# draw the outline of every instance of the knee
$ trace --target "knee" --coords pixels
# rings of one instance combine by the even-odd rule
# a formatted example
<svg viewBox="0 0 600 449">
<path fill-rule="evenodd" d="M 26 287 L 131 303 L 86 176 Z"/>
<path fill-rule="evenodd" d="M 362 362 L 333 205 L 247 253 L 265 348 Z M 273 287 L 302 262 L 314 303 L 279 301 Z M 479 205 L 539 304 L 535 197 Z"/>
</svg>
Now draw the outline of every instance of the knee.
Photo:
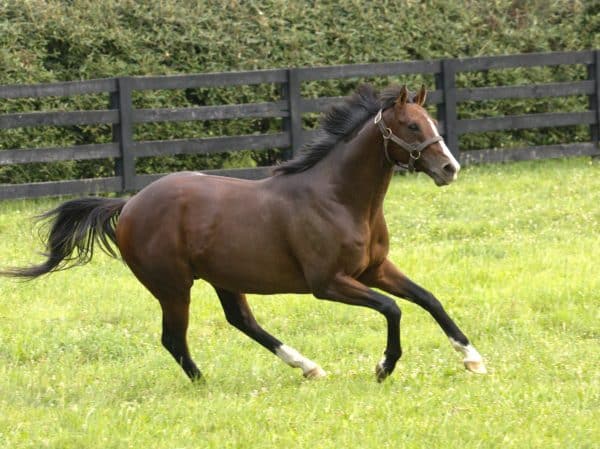
<svg viewBox="0 0 600 449">
<path fill-rule="evenodd" d="M 430 292 L 424 289 L 419 295 L 415 297 L 414 302 L 422 307 L 432 310 L 437 309 L 441 309 L 442 305 L 438 299 Z"/>
<path fill-rule="evenodd" d="M 428 303 L 431 310 L 436 311 L 442 311 L 443 307 L 440 301 L 431 293 L 427 292 L 427 298 L 426 302 Z"/>
<path fill-rule="evenodd" d="M 395 321 L 399 322 L 401 318 L 402 313 L 399 307 L 394 301 L 390 299 L 389 302 L 384 303 L 381 310 L 381 313 L 386 316 L 388 320 Z"/>
</svg>

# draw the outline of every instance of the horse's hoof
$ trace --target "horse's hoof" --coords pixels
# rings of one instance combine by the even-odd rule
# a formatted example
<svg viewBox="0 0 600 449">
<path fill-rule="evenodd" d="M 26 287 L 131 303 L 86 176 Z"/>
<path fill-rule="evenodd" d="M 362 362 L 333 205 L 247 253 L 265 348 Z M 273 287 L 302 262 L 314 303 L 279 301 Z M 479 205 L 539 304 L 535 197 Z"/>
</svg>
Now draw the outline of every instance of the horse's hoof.
<svg viewBox="0 0 600 449">
<path fill-rule="evenodd" d="M 205 378 L 199 370 L 195 371 L 189 375 L 190 380 L 193 384 L 202 385 L 206 384 L 206 380 Z"/>
<path fill-rule="evenodd" d="M 379 362 L 376 366 L 376 370 L 375 370 L 377 382 L 381 383 L 384 380 L 388 377 L 390 373 L 385 367 L 383 363 L 384 362 Z"/>
<path fill-rule="evenodd" d="M 483 362 L 484 361 L 464 361 L 464 365 L 467 370 L 474 373 L 481 374 L 486 374 L 487 370 Z"/>
<path fill-rule="evenodd" d="M 313 368 L 303 373 L 303 376 L 308 379 L 316 379 L 324 377 L 328 376 L 327 375 L 327 373 L 318 365 Z"/>
</svg>

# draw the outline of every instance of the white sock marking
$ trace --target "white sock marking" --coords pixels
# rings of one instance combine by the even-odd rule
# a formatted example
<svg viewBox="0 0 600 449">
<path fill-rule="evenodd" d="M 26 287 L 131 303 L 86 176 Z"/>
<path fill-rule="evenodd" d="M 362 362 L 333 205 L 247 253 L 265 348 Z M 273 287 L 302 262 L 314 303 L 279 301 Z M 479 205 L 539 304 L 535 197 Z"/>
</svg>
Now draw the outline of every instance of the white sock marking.
<svg viewBox="0 0 600 449">
<path fill-rule="evenodd" d="M 320 377 L 325 375 L 325 373 L 320 366 L 311 360 L 305 357 L 293 348 L 292 348 L 284 344 L 275 349 L 275 351 L 277 356 L 281 358 L 285 363 L 292 367 L 301 368 L 305 376 L 316 377 Z"/>
<path fill-rule="evenodd" d="M 456 351 L 461 353 L 464 357 L 464 362 L 482 362 L 483 360 L 481 356 L 477 350 L 470 344 L 465 346 L 449 337 L 449 339 L 452 345 Z"/>
</svg>

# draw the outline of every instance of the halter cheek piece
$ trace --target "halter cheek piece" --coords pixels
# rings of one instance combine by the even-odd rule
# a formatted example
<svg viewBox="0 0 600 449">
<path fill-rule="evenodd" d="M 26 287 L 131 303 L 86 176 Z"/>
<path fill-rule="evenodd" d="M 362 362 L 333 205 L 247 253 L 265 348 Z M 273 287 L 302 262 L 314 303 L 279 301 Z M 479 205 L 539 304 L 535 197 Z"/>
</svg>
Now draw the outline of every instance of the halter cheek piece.
<svg viewBox="0 0 600 449">
<path fill-rule="evenodd" d="M 395 135 L 389 127 L 387 127 L 383 119 L 382 114 L 383 110 L 380 109 L 375 117 L 374 122 L 379 128 L 382 134 L 384 141 L 384 154 L 388 162 L 394 165 L 394 164 L 408 170 L 410 173 L 415 171 L 414 163 L 420 158 L 423 151 L 432 144 L 443 140 L 442 136 L 434 136 L 418 144 L 414 144 L 407 142 Z M 404 164 L 397 161 L 393 161 L 390 157 L 388 147 L 389 140 L 391 140 L 404 150 L 409 153 L 409 159 L 408 164 Z"/>
</svg>

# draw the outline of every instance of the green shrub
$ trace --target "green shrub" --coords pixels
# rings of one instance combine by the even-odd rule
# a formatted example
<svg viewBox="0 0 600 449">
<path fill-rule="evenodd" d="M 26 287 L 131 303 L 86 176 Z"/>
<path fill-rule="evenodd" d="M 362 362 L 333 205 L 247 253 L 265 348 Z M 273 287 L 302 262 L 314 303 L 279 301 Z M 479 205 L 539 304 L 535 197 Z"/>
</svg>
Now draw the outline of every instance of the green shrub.
<svg viewBox="0 0 600 449">
<path fill-rule="evenodd" d="M 591 1 L 545 0 L 452 1 L 440 0 L 394 2 L 343 0 L 332 2 L 266 0 L 261 2 L 164 0 L 160 2 L 125 0 L 5 0 L 0 3 L 0 84 L 51 82 L 133 75 L 161 75 L 375 62 L 600 48 L 600 3 Z M 280 96 L 275 85 L 262 85 L 217 89 L 194 89 L 135 93 L 135 107 L 184 107 L 274 100 Z M 0 149 L 50 147 L 110 141 L 112 134 L 109 126 L 75 126 L 1 130 Z M 230 133 L 278 132 L 282 121 L 264 119 L 142 125 L 135 129 L 135 139 L 144 140 L 222 135 Z M 203 156 L 191 155 L 138 160 L 139 172 L 148 173 L 188 168 L 193 169 L 272 164 L 280 155 L 278 151 Z M 0 167 L 0 183 L 100 176 L 111 172 L 114 161 L 104 160 Z M 456 82 L 467 87 L 557 81 L 587 76 L 582 65 L 556 69 L 524 70 L 517 69 L 461 74 Z M 461 136 L 461 149 L 590 139 L 586 126 L 563 129 Z M 563 110 L 579 110 L 587 104 L 586 98 L 571 97 L 553 100 L 476 102 L 460 105 L 461 118 Z M 1 100 L 0 113 L 61 109 L 73 110 L 108 107 L 108 97 L 101 95 L 86 95 L 64 98 Z M 356 79 L 306 83 L 302 88 L 305 96 L 343 96 L 364 80 L 381 85 L 395 81 L 434 84 L 428 75 L 380 79 Z M 314 116 L 307 118 L 307 125 L 315 125 Z"/>
</svg>

